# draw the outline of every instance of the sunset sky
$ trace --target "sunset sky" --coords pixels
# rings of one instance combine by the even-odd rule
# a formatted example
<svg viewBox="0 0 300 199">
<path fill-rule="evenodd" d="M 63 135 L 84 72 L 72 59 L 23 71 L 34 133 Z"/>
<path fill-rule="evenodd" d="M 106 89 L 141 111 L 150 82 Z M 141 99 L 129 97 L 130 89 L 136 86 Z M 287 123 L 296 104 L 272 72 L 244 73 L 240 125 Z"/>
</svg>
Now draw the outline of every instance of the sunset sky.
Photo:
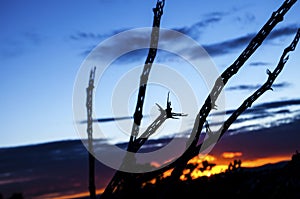
<svg viewBox="0 0 300 199">
<path fill-rule="evenodd" d="M 46 1 L 31 0 L 25 1 L 12 0 L 0 2 L 0 42 L 0 57 L 1 77 L 0 84 L 1 98 L 0 109 L 1 131 L 0 147 L 15 146 L 42 143 L 52 141 L 80 138 L 76 126 L 78 121 L 74 121 L 73 93 L 77 75 L 83 63 L 91 50 L 106 39 L 120 32 L 134 28 L 151 27 L 153 18 L 152 8 L 157 4 L 154 0 L 149 1 L 127 0 L 125 4 L 122 0 L 60 1 L 56 0 Z M 207 51 L 219 74 L 235 60 L 251 39 L 270 17 L 272 12 L 278 9 L 283 1 L 266 0 L 262 1 L 257 0 L 245 1 L 229 0 L 225 2 L 220 0 L 189 1 L 167 0 L 161 22 L 161 28 L 176 30 L 190 37 Z M 276 66 L 283 49 L 289 45 L 300 25 L 299 2 L 297 2 L 285 16 L 285 20 L 277 25 L 271 34 L 235 77 L 230 80 L 225 89 L 226 103 L 225 109 L 230 113 L 236 107 L 260 85 L 267 79 L 266 69 L 273 70 Z M 291 52 L 290 59 L 274 84 L 274 92 L 269 91 L 261 98 L 232 127 L 232 131 L 239 129 L 249 130 L 273 126 L 281 123 L 292 122 L 300 116 L 300 90 L 299 71 L 300 55 L 299 46 L 295 52 Z M 100 81 L 95 100 L 96 112 L 96 117 L 106 117 L 131 116 L 135 105 L 136 93 L 131 94 L 130 99 L 119 100 L 129 107 L 123 115 L 113 115 L 110 99 L 110 93 L 102 92 L 101 88 L 105 88 L 111 92 L 110 88 L 116 85 L 115 78 L 119 78 L 127 72 L 144 63 L 146 55 L 146 51 L 137 55 L 131 54 L 133 61 L 123 60 L 116 62 L 104 77 L 105 81 Z M 178 93 L 171 93 L 172 104 L 175 111 L 186 112 L 190 115 L 182 120 L 187 125 L 182 129 L 178 129 L 185 132 L 192 128 L 194 117 L 206 97 L 208 92 L 201 82 L 185 73 L 186 69 L 178 67 L 176 60 L 166 59 L 158 53 L 156 63 L 163 64 L 173 67 L 186 79 L 196 93 L 196 108 L 184 110 L 177 99 Z M 165 106 L 168 88 L 153 88 L 158 92 L 152 92 L 149 86 L 149 99 L 145 105 L 145 115 L 150 115 L 148 123 L 154 120 L 156 111 L 155 103 Z M 107 122 L 102 128 L 110 131 L 107 138 L 117 141 L 124 141 L 128 138 L 128 134 L 117 132 L 118 128 Z M 177 127 L 175 121 L 170 121 L 158 136 L 170 135 L 171 129 L 168 125 Z M 130 129 L 133 121 L 125 121 L 119 125 L 125 125 Z M 140 69 L 136 74 L 136 82 L 139 81 Z M 85 103 L 85 97 L 81 102 Z"/>
</svg>

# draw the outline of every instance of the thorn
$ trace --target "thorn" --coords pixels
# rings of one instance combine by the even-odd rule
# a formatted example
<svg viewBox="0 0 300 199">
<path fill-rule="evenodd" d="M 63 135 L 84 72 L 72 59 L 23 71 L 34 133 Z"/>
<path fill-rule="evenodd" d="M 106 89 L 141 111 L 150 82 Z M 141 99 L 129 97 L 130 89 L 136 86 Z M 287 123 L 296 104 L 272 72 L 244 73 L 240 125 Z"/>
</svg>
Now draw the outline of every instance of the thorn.
<svg viewBox="0 0 300 199">
<path fill-rule="evenodd" d="M 160 112 L 161 110 L 161 112 L 165 110 L 157 103 L 156 104 L 158 107 Z"/>
<path fill-rule="evenodd" d="M 217 105 L 213 104 L 212 109 L 217 110 Z"/>
<path fill-rule="evenodd" d="M 269 90 L 274 91 L 272 87 L 270 87 Z"/>
<path fill-rule="evenodd" d="M 268 69 L 267 68 L 266 72 L 269 76 L 270 75 L 272 74 L 270 70 Z"/>
<path fill-rule="evenodd" d="M 211 137 L 213 133 L 212 132 L 209 126 L 209 124 L 207 120 L 206 119 L 205 124 L 206 132 L 209 137 Z"/>
</svg>

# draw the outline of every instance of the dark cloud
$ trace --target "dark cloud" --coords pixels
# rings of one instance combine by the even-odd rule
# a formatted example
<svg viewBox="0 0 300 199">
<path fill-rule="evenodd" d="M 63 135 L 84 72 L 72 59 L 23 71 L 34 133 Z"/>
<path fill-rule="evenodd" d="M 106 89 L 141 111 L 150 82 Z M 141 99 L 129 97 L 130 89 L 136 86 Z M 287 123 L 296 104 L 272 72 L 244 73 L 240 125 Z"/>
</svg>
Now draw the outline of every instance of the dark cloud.
<svg viewBox="0 0 300 199">
<path fill-rule="evenodd" d="M 251 107 L 247 109 L 239 116 L 237 120 L 234 121 L 234 124 L 239 124 L 238 127 L 229 129 L 230 133 L 243 131 L 247 129 L 251 129 L 256 128 L 254 129 L 264 128 L 263 125 L 276 126 L 282 123 L 290 123 L 299 119 L 300 117 L 300 109 L 293 110 L 289 109 L 291 106 L 300 105 L 300 99 L 291 99 L 293 100 L 277 101 L 259 104 Z M 211 114 L 211 116 L 215 116 L 226 115 L 228 117 L 234 113 L 236 109 L 232 109 L 224 112 L 216 112 Z M 209 125 L 214 126 L 221 127 L 224 121 L 221 121 L 216 123 L 212 123 Z M 267 119 L 268 124 L 264 124 L 259 121 L 263 121 L 263 119 Z M 248 126 L 250 121 L 254 126 Z M 280 116 L 276 118 L 274 116 Z"/>
<path fill-rule="evenodd" d="M 280 108 L 281 108 L 294 105 L 300 105 L 300 99 L 292 99 L 290 100 L 286 100 L 271 102 L 263 103 L 256 106 L 254 107 L 256 108 L 263 109 Z"/>
<path fill-rule="evenodd" d="M 172 30 L 180 32 L 193 38 L 196 39 L 198 38 L 203 30 L 210 25 L 218 22 L 222 20 L 223 16 L 227 15 L 225 14 L 227 13 L 219 12 L 214 12 L 203 16 L 203 19 L 195 23 L 190 26 L 175 28 Z M 99 41 L 117 34 L 130 29 L 131 28 L 123 28 L 121 29 L 115 30 L 106 34 L 101 34 L 97 33 L 87 32 L 78 31 L 78 32 L 74 34 L 69 36 L 69 39 L 75 41 L 87 41 L 85 42 L 92 41 Z M 145 35 L 147 36 L 146 38 L 144 34 L 136 34 L 138 35 L 133 35 L 125 39 L 129 42 L 126 42 L 132 44 L 135 42 L 149 42 L 150 35 Z M 164 43 L 169 46 L 171 42 L 172 43 L 177 40 L 178 35 L 170 33 L 165 34 L 161 33 L 160 36 L 160 43 Z M 80 54 L 84 56 L 85 56 L 91 52 L 91 51 L 94 47 L 93 45 L 92 48 L 90 47 Z M 124 47 L 120 46 L 118 47 L 122 48 Z"/>
<path fill-rule="evenodd" d="M 217 12 L 215 12 L 208 15 L 205 15 L 204 19 L 193 24 L 194 25 L 177 28 L 176 28 L 173 30 L 180 32 L 189 36 L 195 39 L 199 38 L 200 35 L 202 31 L 206 29 L 203 29 L 209 26 L 209 25 L 214 24 L 222 20 L 222 19 L 225 14 L 226 13 Z"/>
<path fill-rule="evenodd" d="M 242 90 L 248 90 L 252 91 L 260 88 L 262 86 L 257 84 L 258 85 L 241 85 L 228 87 L 226 90 L 231 91 L 237 90 L 241 91 Z M 285 88 L 291 85 L 287 82 L 280 82 L 282 83 L 273 84 L 272 87 L 273 89 L 278 88 Z"/>
<path fill-rule="evenodd" d="M 15 192 L 22 192 L 26 198 L 47 198 L 43 195 L 54 193 L 66 195 L 71 193 L 86 192 L 88 185 L 88 181 L 87 177 L 88 173 L 88 154 L 86 149 L 80 140 L 76 141 L 66 141 L 49 143 L 37 145 L 0 149 L 0 159 L 1 163 L 0 170 L 0 174 L 8 174 L 6 175 L 0 175 L 0 189 L 3 194 L 8 197 Z M 97 188 L 102 188 L 106 185 L 105 183 L 113 176 L 113 170 L 107 167 L 98 161 L 96 161 L 95 166 Z M 107 147 L 107 144 L 103 141 L 99 142 L 103 147 Z M 18 185 L 22 182 L 22 186 Z M 59 183 L 63 181 L 65 183 Z"/>
<path fill-rule="evenodd" d="M 249 34 L 232 39 L 227 40 L 216 43 L 210 44 L 206 44 L 202 46 L 208 53 L 211 56 L 220 56 L 235 52 L 236 50 L 240 51 L 240 49 L 246 47 L 256 34 L 257 33 L 249 33 Z M 205 28 L 211 24 L 221 21 L 225 13 L 216 13 L 206 16 L 208 17 L 188 27 L 175 28 L 175 30 L 192 37 L 197 38 Z M 107 46 L 108 49 L 116 48 L 117 45 L 119 49 L 124 49 L 128 45 L 134 45 L 147 42 L 147 44 L 149 43 L 150 35 L 146 34 L 135 34 L 131 35 L 127 35 L 126 42 L 121 45 L 118 43 L 114 43 L 113 46 Z M 92 33 L 78 32 L 74 35 L 70 35 L 70 39 L 78 41 L 79 40 L 99 40 L 119 33 L 127 29 L 119 29 L 108 34 L 98 34 Z M 266 41 L 271 41 L 275 39 L 293 34 L 297 31 L 297 25 L 293 24 L 288 26 L 273 30 L 270 34 L 266 39 Z M 176 34 L 165 32 L 166 33 L 161 33 L 159 41 L 160 45 L 164 45 L 169 46 L 177 42 L 177 44 L 180 42 L 177 37 Z M 192 47 L 189 47 L 182 45 L 180 51 L 184 52 L 189 55 L 190 59 L 198 59 L 204 55 L 199 55 L 199 52 Z M 267 64 L 263 62 L 255 62 L 249 65 L 255 66 Z M 91 50 L 90 48 L 84 51 L 83 55 L 87 55 Z M 132 54 L 132 56 L 136 56 L 138 54 Z M 131 59 L 136 60 L 136 57 Z"/>
<path fill-rule="evenodd" d="M 297 24 L 292 24 L 292 25 L 284 27 L 277 29 L 276 29 L 270 33 L 270 34 L 267 39 L 270 40 L 276 39 L 282 37 L 292 35 L 296 33 L 299 27 L 299 25 Z"/>
<path fill-rule="evenodd" d="M 256 105 L 255 105 L 251 108 L 246 110 L 244 113 L 249 114 L 253 114 L 253 112 L 256 112 L 256 114 L 259 110 L 259 114 L 261 114 L 267 110 L 272 109 L 279 109 L 286 110 L 283 112 L 286 112 L 287 109 L 285 108 L 288 106 L 300 105 L 300 99 L 289 99 L 291 100 L 286 100 L 269 102 L 263 103 Z M 236 109 L 229 109 L 231 110 L 226 110 L 225 112 L 221 112 L 221 111 L 210 114 L 213 116 L 227 115 L 231 115 L 235 110 Z"/>
<path fill-rule="evenodd" d="M 234 52 L 234 50 L 240 49 L 242 47 L 246 47 L 247 45 L 256 34 L 257 33 L 251 33 L 237 38 L 221 42 L 218 43 L 205 45 L 203 46 L 206 50 L 211 56 L 217 56 L 224 55 L 229 53 Z M 273 30 L 268 36 L 265 41 L 270 41 L 278 38 L 291 35 L 296 33 L 298 28 L 298 26 L 294 24 L 292 24 L 292 25 Z"/>
<path fill-rule="evenodd" d="M 124 31 L 129 30 L 128 28 L 121 28 L 123 29 L 118 29 L 106 34 L 101 34 L 97 33 L 87 32 L 78 31 L 78 32 L 68 37 L 72 40 L 78 41 L 89 40 L 102 40 L 104 39 L 120 33 Z"/>
<path fill-rule="evenodd" d="M 224 136 L 219 143 L 217 143 L 213 150 L 212 149 L 211 154 L 221 154 L 225 151 L 238 151 L 243 154 L 242 159 L 248 160 L 251 159 L 263 158 L 273 156 L 292 155 L 297 149 L 298 151 L 300 146 L 299 144 L 300 134 L 297 132 L 300 127 L 300 120 L 295 121 L 295 122 L 279 126 L 269 128 L 265 128 L 248 132 L 248 130 L 243 131 L 242 129 L 237 133 L 231 136 Z M 254 126 L 251 128 L 255 128 L 258 126 Z"/>
</svg>

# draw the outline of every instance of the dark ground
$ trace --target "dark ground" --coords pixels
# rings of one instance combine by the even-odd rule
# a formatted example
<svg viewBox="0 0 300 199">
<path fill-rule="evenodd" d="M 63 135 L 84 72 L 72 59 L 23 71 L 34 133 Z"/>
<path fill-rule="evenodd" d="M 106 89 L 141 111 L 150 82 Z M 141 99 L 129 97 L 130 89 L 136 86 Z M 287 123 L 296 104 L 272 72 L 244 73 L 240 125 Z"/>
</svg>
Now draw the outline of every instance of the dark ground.
<svg viewBox="0 0 300 199">
<path fill-rule="evenodd" d="M 173 182 L 168 182 L 167 180 L 163 180 L 156 184 L 149 184 L 135 192 L 138 192 L 134 194 L 135 198 L 151 199 L 174 198 L 196 198 L 200 197 L 209 198 L 216 198 L 221 196 L 223 198 L 246 198 L 284 199 L 300 199 L 300 154 L 295 153 L 293 156 L 291 161 L 276 163 L 278 164 L 270 164 L 254 168 L 239 168 L 235 170 L 225 172 L 208 177 L 202 177 L 192 180 Z M 120 193 L 117 198 L 124 198 L 124 193 Z"/>
</svg>

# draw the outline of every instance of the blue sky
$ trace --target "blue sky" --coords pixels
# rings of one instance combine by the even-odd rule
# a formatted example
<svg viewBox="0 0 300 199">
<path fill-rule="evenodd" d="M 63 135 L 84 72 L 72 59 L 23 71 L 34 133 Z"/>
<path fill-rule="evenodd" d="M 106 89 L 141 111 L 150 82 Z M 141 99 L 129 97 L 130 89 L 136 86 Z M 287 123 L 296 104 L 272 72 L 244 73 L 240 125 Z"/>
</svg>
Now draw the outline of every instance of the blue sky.
<svg viewBox="0 0 300 199">
<path fill-rule="evenodd" d="M 153 0 L 149 1 L 127 0 L 125 4 L 122 0 L 60 1 L 56 0 L 46 1 L 31 0 L 25 1 L 13 0 L 9 1 L 1 1 L 0 12 L 0 62 L 1 78 L 0 83 L 1 99 L 0 108 L 1 132 L 0 147 L 15 146 L 67 139 L 79 139 L 73 120 L 72 97 L 77 74 L 88 53 L 98 44 L 116 33 L 133 28 L 148 27 L 152 25 L 153 14 L 152 9 L 157 2 Z M 195 40 L 208 51 L 217 68 L 221 72 L 232 63 L 254 35 L 268 19 L 273 11 L 277 10 L 283 1 L 265 0 L 240 1 L 234 0 L 225 1 L 217 0 L 191 1 L 185 2 L 177 0 L 171 1 L 167 0 L 162 18 L 161 27 L 181 31 Z M 226 85 L 226 109 L 230 110 L 239 105 L 255 88 L 266 80 L 266 69 L 275 67 L 283 50 L 291 41 L 300 24 L 299 9 L 298 1 L 285 16 L 284 21 L 278 24 L 271 35 L 248 61 L 238 74 Z M 271 106 L 271 102 L 284 101 L 273 111 L 287 109 L 288 117 L 294 117 L 298 112 L 299 106 L 298 100 L 290 107 L 291 100 L 299 99 L 300 83 L 298 76 L 298 64 L 300 63 L 299 48 L 291 55 L 286 67 L 275 82 L 274 92 L 268 92 L 255 103 Z M 159 103 L 164 105 L 166 93 L 163 93 Z M 143 64 L 146 54 L 137 60 Z M 108 105 L 95 101 L 98 107 Z M 200 89 L 191 81 L 194 89 Z M 130 68 L 130 64 L 119 62 L 123 64 Z M 109 111 L 102 114 L 109 117 Z M 265 117 L 266 122 L 272 119 Z M 201 97 L 198 105 L 202 105 Z M 254 115 L 249 113 L 250 119 Z"/>
</svg>

